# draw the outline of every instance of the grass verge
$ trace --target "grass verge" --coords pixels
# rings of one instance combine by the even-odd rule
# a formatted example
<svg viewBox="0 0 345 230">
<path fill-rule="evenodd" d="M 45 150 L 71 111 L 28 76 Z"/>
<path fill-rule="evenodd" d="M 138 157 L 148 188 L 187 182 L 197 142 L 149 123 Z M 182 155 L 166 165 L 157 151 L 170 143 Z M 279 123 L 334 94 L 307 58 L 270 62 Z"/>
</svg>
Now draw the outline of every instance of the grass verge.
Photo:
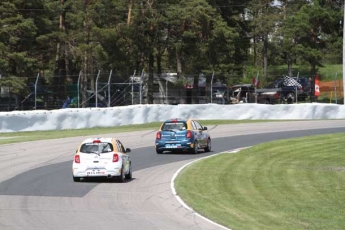
<svg viewBox="0 0 345 230">
<path fill-rule="evenodd" d="M 345 133 L 314 136 L 288 140 L 281 140 L 258 145 L 234 154 L 223 154 L 194 163 L 182 171 L 175 180 L 177 194 L 190 206 L 199 213 L 219 223 L 232 229 L 241 230 L 255 229 L 259 230 L 306 229 L 345 229 L 345 164 L 344 143 Z"/>
<path fill-rule="evenodd" d="M 20 132 L 4 133 L 0 133 L 0 144 L 6 144 L 47 139 L 53 139 L 70 137 L 83 136 L 93 135 L 114 133 L 129 132 L 147 130 L 158 130 L 162 122 L 152 122 L 152 123 L 133 125 L 128 125 L 112 127 L 102 128 L 83 129 L 69 130 L 60 130 L 44 131 Z M 205 126 L 212 125 L 231 124 L 248 123 L 267 122 L 278 121 L 276 120 L 201 120 L 201 123 Z"/>
</svg>

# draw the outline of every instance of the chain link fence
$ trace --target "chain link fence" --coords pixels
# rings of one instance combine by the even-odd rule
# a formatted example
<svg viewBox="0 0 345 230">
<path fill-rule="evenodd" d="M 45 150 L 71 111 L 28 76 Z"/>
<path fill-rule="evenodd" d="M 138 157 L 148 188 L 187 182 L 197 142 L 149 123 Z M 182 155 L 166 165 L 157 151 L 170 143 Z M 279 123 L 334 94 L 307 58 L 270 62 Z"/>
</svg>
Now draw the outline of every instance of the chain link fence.
<svg viewBox="0 0 345 230">
<path fill-rule="evenodd" d="M 254 87 L 246 92 L 242 88 L 242 92 L 236 91 L 238 89 L 221 82 L 213 81 L 213 75 L 211 83 L 202 82 L 196 85 L 190 79 L 182 84 L 176 81 L 175 75 L 161 77 L 157 76 L 154 77 L 153 91 L 149 93 L 147 87 L 147 77 L 144 72 L 137 74 L 134 71 L 133 75 L 123 80 L 116 76 L 111 71 L 107 73 L 98 73 L 88 77 L 89 79 L 86 92 L 81 92 L 80 81 L 80 74 L 73 75 L 69 77 L 65 84 L 54 84 L 52 79 L 50 82 L 39 76 L 28 77 L 22 85 L 17 83 L 22 79 L 9 79 L 9 77 L 0 76 L 0 111 L 28 110 L 41 109 L 50 110 L 54 109 L 69 108 L 122 106 L 140 104 L 148 104 L 150 96 L 155 104 L 198 104 L 213 103 L 222 104 L 245 103 L 264 103 L 257 100 Z M 326 81 L 321 79 L 319 84 L 320 92 L 320 96 L 314 96 L 314 85 L 312 81 L 307 92 L 307 96 L 302 100 L 297 99 L 291 103 L 317 102 L 326 103 L 343 104 L 343 83 L 341 79 L 337 79 Z M 310 82 L 311 77 L 307 77 Z M 208 76 L 210 80 L 212 76 Z"/>
</svg>

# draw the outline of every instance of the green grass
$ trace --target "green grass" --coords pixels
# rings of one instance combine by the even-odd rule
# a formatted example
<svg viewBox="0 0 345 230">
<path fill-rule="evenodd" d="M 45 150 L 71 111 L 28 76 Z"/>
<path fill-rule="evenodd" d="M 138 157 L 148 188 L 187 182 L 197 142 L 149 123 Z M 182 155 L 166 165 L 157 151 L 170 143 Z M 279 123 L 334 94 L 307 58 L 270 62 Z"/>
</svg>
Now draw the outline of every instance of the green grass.
<svg viewBox="0 0 345 230">
<path fill-rule="evenodd" d="M 138 131 L 145 130 L 158 130 L 162 122 L 153 122 L 151 123 L 142 124 L 136 125 L 128 125 L 112 127 L 104 128 L 81 129 L 73 130 L 62 130 L 42 131 L 22 132 L 0 133 L 0 144 L 6 144 L 47 139 L 53 139 L 71 137 L 92 135 L 113 133 L 128 132 Z M 206 121 L 201 120 L 201 122 L 204 126 L 213 125 L 229 124 L 248 123 L 267 122 L 271 122 L 275 120 L 204 120 Z"/>
<path fill-rule="evenodd" d="M 335 78 L 337 73 L 337 80 L 342 79 L 343 71 L 342 67 L 343 68 L 342 64 L 335 65 L 335 64 L 333 65 L 325 65 L 325 66 L 320 68 L 319 70 L 320 76 L 321 74 L 321 79 L 319 80 L 328 81 L 326 80 L 333 81 Z"/>
<path fill-rule="evenodd" d="M 344 140 L 345 134 L 332 134 L 300 138 L 298 139 L 276 141 L 258 145 L 234 154 L 223 154 L 197 162 L 183 170 L 177 177 L 175 182 L 178 195 L 197 212 L 219 223 L 232 229 L 240 230 L 257 229 L 267 230 L 332 229 L 345 229 L 345 144 Z"/>
<path fill-rule="evenodd" d="M 328 64 L 321 67 L 319 67 L 318 74 L 319 72 L 322 81 L 329 81 L 334 80 L 334 79 L 337 73 L 337 79 L 342 79 L 343 68 L 342 70 L 342 64 Z M 278 66 L 270 66 L 268 71 L 272 79 L 276 79 L 278 75 L 279 76 L 282 76 L 288 73 L 287 70 L 287 66 L 285 65 L 282 65 Z M 298 66 L 299 65 L 294 65 L 293 67 L 294 71 L 293 72 L 294 76 L 297 76 L 298 72 L 300 77 L 311 77 L 310 69 L 308 65 L 304 65 Z"/>
</svg>

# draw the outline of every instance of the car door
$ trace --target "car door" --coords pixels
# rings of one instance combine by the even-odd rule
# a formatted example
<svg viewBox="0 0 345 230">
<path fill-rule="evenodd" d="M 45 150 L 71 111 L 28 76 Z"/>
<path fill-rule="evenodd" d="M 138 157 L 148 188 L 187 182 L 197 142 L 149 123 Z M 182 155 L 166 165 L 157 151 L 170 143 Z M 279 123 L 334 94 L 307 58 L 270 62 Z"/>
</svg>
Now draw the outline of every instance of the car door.
<svg viewBox="0 0 345 230">
<path fill-rule="evenodd" d="M 206 147 L 208 142 L 209 134 L 207 129 L 208 128 L 202 125 L 201 124 L 200 122 L 196 121 L 200 126 L 202 131 L 201 133 L 203 141 L 204 146 Z"/>
<path fill-rule="evenodd" d="M 199 140 L 199 133 L 197 129 L 197 127 L 194 122 L 193 120 L 188 121 L 190 122 L 191 128 L 196 140 Z"/>
<path fill-rule="evenodd" d="M 198 140 L 200 145 L 204 146 L 206 145 L 206 141 L 204 135 L 203 131 L 204 132 L 202 125 L 198 122 L 199 121 L 193 120 L 193 122 L 196 128 L 196 134 L 197 132 Z"/>
<path fill-rule="evenodd" d="M 116 140 L 116 143 L 118 150 L 121 154 L 122 159 L 123 161 L 123 165 L 125 169 L 126 174 L 127 173 L 129 169 L 130 163 L 130 159 L 128 153 L 126 153 L 126 151 L 122 143 L 118 140 Z"/>
</svg>

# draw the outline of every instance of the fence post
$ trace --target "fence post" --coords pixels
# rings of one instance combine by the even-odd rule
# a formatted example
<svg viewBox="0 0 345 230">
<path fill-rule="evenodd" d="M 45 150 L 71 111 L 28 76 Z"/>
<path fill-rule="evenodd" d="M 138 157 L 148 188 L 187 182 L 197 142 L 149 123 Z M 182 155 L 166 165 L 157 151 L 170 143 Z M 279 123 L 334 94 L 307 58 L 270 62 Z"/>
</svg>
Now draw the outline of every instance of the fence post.
<svg viewBox="0 0 345 230">
<path fill-rule="evenodd" d="M 136 72 L 136 70 L 135 70 L 131 80 L 132 85 L 131 89 L 132 93 L 132 106 L 134 102 L 134 92 L 133 83 Z"/>
<path fill-rule="evenodd" d="M 111 70 L 109 75 L 108 82 L 108 106 L 109 108 L 111 104 L 110 95 L 111 95 L 110 92 L 110 83 L 112 74 L 112 70 Z"/>
<path fill-rule="evenodd" d="M 213 103 L 213 86 L 214 72 L 213 73 L 211 79 L 211 86 L 210 90 L 211 98 L 211 103 Z"/>
<path fill-rule="evenodd" d="M 95 106 L 97 109 L 98 105 L 98 81 L 100 74 L 101 71 L 99 70 L 96 78 L 96 82 L 95 97 L 95 101 L 96 99 L 95 103 L 97 104 Z"/>
<path fill-rule="evenodd" d="M 165 100 L 166 102 L 164 103 L 169 104 L 168 93 L 168 74 L 166 78 L 165 93 L 166 94 L 165 97 L 166 97 Z"/>
<path fill-rule="evenodd" d="M 140 81 L 140 87 L 139 91 L 140 89 L 140 95 L 139 93 L 140 97 L 140 104 L 142 104 L 142 86 L 144 71 L 144 69 L 143 69 L 141 74 Z"/>
<path fill-rule="evenodd" d="M 336 80 L 337 82 L 337 75 L 338 75 L 337 71 L 335 77 L 334 82 L 334 86 L 335 96 L 334 94 L 335 98 L 335 102 L 337 105 L 337 85 Z"/>
<path fill-rule="evenodd" d="M 35 84 L 35 111 L 37 108 L 37 86 L 39 75 L 39 73 L 38 73 Z"/>
<path fill-rule="evenodd" d="M 80 80 L 82 73 L 82 72 L 81 70 L 78 77 L 77 88 L 77 101 L 78 99 L 77 104 L 78 109 L 80 106 L 80 101 L 79 103 L 80 99 L 79 93 L 80 95 L 79 90 Z"/>
</svg>

